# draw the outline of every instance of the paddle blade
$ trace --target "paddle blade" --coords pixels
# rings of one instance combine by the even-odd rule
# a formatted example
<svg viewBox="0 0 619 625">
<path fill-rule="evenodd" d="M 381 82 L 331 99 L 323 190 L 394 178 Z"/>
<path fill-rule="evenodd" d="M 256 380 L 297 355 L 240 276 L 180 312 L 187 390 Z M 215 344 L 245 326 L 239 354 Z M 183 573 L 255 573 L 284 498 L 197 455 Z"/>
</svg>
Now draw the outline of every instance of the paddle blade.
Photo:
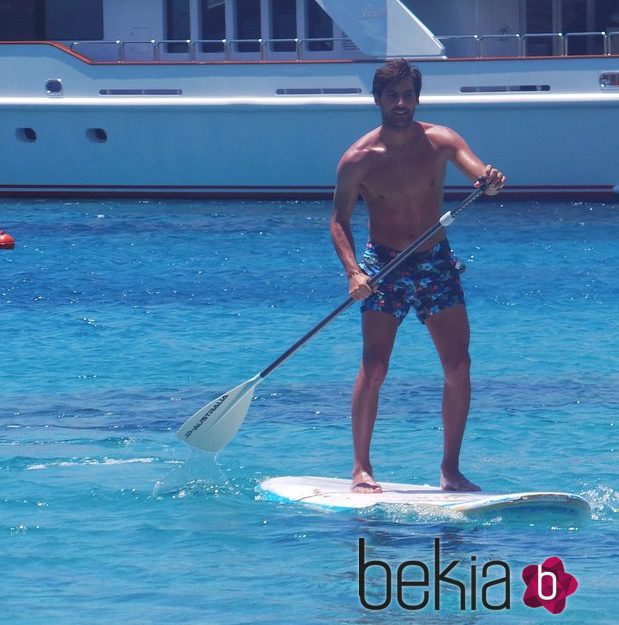
<svg viewBox="0 0 619 625">
<path fill-rule="evenodd" d="M 248 380 L 214 400 L 200 409 L 177 430 L 177 436 L 189 445 L 205 451 L 218 452 L 233 438 L 244 420 L 253 396 L 254 389 L 263 378 L 258 375 Z"/>
</svg>

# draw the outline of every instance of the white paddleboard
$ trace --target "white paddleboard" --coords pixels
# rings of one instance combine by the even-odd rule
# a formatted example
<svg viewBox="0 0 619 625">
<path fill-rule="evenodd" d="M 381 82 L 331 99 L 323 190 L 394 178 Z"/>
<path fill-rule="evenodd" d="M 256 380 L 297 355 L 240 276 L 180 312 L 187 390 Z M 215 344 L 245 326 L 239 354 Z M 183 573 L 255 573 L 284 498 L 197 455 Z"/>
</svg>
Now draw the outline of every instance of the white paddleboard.
<svg viewBox="0 0 619 625">
<path fill-rule="evenodd" d="M 587 501 L 579 495 L 561 492 L 521 492 L 508 494 L 484 492 L 455 492 L 445 491 L 435 486 L 380 482 L 383 493 L 352 493 L 350 480 L 307 476 L 296 477 L 288 476 L 269 479 L 262 483 L 261 487 L 269 497 L 280 501 L 304 503 L 336 510 L 369 508 L 373 506 L 388 505 L 409 506 L 424 509 L 432 508 L 445 511 L 454 511 L 464 513 L 480 513 L 519 508 L 525 508 L 540 512 L 564 512 L 591 516 L 591 510 Z"/>
</svg>

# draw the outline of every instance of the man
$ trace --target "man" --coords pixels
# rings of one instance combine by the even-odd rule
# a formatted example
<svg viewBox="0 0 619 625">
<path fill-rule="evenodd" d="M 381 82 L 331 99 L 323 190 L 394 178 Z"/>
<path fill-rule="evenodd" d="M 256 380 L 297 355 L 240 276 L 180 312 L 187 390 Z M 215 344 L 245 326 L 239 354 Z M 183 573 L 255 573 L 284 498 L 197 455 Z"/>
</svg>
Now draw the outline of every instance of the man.
<svg viewBox="0 0 619 625">
<path fill-rule="evenodd" d="M 353 392 L 352 407 L 352 427 L 354 454 L 352 477 L 352 491 L 366 493 L 383 492 L 374 478 L 370 458 L 370 444 L 378 408 L 379 390 L 385 378 L 398 327 L 411 306 L 429 331 L 443 368 L 444 386 L 442 408 L 444 451 L 440 474 L 440 486 L 446 490 L 470 491 L 481 490 L 459 471 L 459 454 L 470 403 L 469 325 L 456 263 L 442 229 L 397 269 L 372 290 L 368 281 L 384 265 L 438 220 L 443 199 L 443 185 L 446 165 L 449 160 L 473 181 L 484 174 L 489 184 L 485 194 L 494 195 L 504 186 L 505 176 L 495 168 L 480 161 L 460 136 L 451 129 L 413 120 L 421 89 L 421 72 L 401 59 L 388 62 L 375 73 L 372 93 L 382 116 L 382 124 L 358 140 L 345 152 L 339 164 L 333 214 L 330 227 L 334 246 L 348 276 L 350 297 L 362 301 L 363 356 Z M 350 220 L 359 194 L 365 200 L 369 215 L 369 240 L 361 263 L 357 264 Z"/>
</svg>

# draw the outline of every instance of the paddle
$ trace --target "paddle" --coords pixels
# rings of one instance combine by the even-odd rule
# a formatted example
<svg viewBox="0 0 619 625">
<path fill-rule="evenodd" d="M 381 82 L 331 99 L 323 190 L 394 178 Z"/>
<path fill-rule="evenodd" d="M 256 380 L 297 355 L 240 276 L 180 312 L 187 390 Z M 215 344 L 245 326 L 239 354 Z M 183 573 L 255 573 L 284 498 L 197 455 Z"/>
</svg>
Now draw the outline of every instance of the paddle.
<svg viewBox="0 0 619 625">
<path fill-rule="evenodd" d="M 356 301 L 350 296 L 261 372 L 207 404 L 190 417 L 177 431 L 177 436 L 191 446 L 210 452 L 216 452 L 222 449 L 235 435 L 246 416 L 256 386 L 320 330 Z M 481 177 L 476 181 L 480 184 L 453 210 L 445 212 L 438 222 L 407 247 L 370 279 L 370 285 L 374 285 L 404 262 L 415 250 L 434 235 L 440 228 L 449 226 L 460 212 L 486 190 L 488 184 L 485 178 Z"/>
</svg>

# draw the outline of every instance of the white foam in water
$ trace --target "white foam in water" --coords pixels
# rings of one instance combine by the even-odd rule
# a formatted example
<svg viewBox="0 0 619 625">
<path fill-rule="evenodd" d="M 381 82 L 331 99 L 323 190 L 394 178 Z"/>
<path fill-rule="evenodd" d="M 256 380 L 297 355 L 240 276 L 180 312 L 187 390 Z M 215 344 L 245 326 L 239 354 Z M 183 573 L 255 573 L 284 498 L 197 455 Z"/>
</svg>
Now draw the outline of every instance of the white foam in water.
<svg viewBox="0 0 619 625">
<path fill-rule="evenodd" d="M 619 492 L 611 487 L 599 486 L 585 492 L 583 495 L 590 503 L 592 511 L 592 518 L 595 520 L 601 520 L 611 518 L 619 512 Z"/>
<path fill-rule="evenodd" d="M 156 459 L 151 457 L 147 457 L 145 458 L 132 458 L 126 459 L 104 458 L 100 459 L 86 458 L 82 460 L 64 461 L 60 461 L 48 463 L 37 464 L 26 467 L 26 470 L 43 470 L 58 467 L 94 466 L 133 464 L 150 464 L 156 461 Z"/>
<path fill-rule="evenodd" d="M 152 493 L 153 498 L 168 495 L 182 497 L 197 491 L 220 489 L 228 484 L 228 480 L 215 461 L 215 455 L 198 452 L 191 450 L 186 461 L 171 470 L 167 476 L 155 482 Z"/>
</svg>

